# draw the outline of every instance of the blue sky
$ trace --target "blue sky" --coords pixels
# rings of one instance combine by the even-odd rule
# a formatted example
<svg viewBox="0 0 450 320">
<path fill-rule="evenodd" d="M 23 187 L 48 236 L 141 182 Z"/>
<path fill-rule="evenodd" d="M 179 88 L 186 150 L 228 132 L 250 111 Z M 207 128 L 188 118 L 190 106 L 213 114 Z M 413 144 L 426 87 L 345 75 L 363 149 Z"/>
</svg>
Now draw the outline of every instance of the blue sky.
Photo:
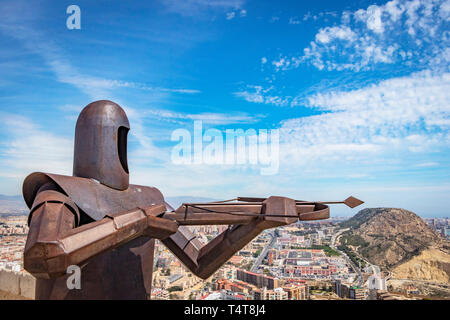
<svg viewBox="0 0 450 320">
<path fill-rule="evenodd" d="M 449 172 L 450 56 L 449 37 L 450 1 L 438 1 L 247 1 L 243 0 L 91 1 L 3 1 L 0 5 L 0 130 L 0 194 L 19 195 L 23 178 L 37 170 L 71 175 L 74 129 L 77 115 L 86 104 L 99 99 L 110 99 L 125 107 L 130 120 L 129 163 L 132 183 L 156 186 L 167 196 L 187 195 L 220 198 L 278 195 L 315 200 L 340 200 L 351 194 L 366 201 L 365 207 L 403 207 L 424 216 L 449 216 L 450 194 Z M 172 131 L 180 128 L 191 130 L 195 119 L 201 119 L 205 128 L 230 129 L 280 129 L 280 164 L 278 174 L 263 176 L 259 169 L 248 165 L 175 165 L 169 156 L 175 143 L 170 140 Z M 68 30 L 66 8 L 73 3 L 81 8 L 81 30 Z M 336 206 L 332 214 L 350 215 L 357 212 Z"/>
</svg>

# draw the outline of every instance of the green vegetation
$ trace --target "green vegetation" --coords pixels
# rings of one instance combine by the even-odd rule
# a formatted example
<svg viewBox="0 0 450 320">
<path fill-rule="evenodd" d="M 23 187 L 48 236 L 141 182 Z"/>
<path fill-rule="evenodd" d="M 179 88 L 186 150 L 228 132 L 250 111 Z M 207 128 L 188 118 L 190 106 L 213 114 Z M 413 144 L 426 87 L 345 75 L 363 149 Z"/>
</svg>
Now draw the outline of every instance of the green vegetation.
<svg viewBox="0 0 450 320">
<path fill-rule="evenodd" d="M 168 276 L 170 276 L 171 272 L 169 268 L 168 269 L 164 269 L 161 271 L 161 275 Z"/>
<path fill-rule="evenodd" d="M 180 286 L 174 286 L 170 287 L 167 289 L 169 293 L 170 292 L 181 291 L 184 289 Z"/>
<path fill-rule="evenodd" d="M 352 246 L 365 248 L 366 247 L 370 244 L 364 240 L 361 236 L 353 234 L 347 232 L 343 234 L 341 240 L 340 238 L 340 243 L 347 246 Z"/>
<path fill-rule="evenodd" d="M 366 265 L 365 261 L 359 258 L 348 246 L 344 245 L 340 245 L 339 247 L 338 245 L 338 249 L 346 253 L 347 255 L 353 263 L 357 266 L 361 265 L 361 268 L 364 268 Z"/>
<path fill-rule="evenodd" d="M 249 263 L 245 265 L 244 264 L 243 269 L 248 270 L 250 270 L 253 265 L 252 263 Z"/>
<path fill-rule="evenodd" d="M 259 256 L 262 250 L 260 249 L 262 248 L 258 249 L 254 254 L 253 252 L 253 257 L 255 258 Z"/>
<path fill-rule="evenodd" d="M 351 228 L 355 229 L 362 225 L 364 223 L 371 219 L 374 216 L 379 213 L 378 210 L 374 209 L 363 209 L 351 218 L 341 223 L 340 222 L 340 227 L 343 228 Z"/>
<path fill-rule="evenodd" d="M 333 287 L 329 285 L 324 285 L 320 286 L 316 285 L 315 287 L 314 285 L 309 287 L 310 291 L 311 294 L 324 293 L 328 292 L 332 292 L 333 291 Z"/>
<path fill-rule="evenodd" d="M 169 295 L 169 299 L 172 300 L 179 300 L 179 296 L 175 294 L 170 293 Z"/>
<path fill-rule="evenodd" d="M 303 236 L 316 233 L 316 230 L 312 229 L 311 230 L 297 231 L 290 232 L 294 235 L 301 236 Z"/>
<path fill-rule="evenodd" d="M 337 251 L 332 248 L 328 245 L 314 245 L 310 247 L 291 247 L 294 249 L 300 249 L 319 250 L 324 250 L 325 254 L 328 256 L 340 256 L 341 254 Z"/>
<path fill-rule="evenodd" d="M 314 245 L 309 249 L 319 249 L 324 250 L 325 254 L 328 256 L 338 256 L 342 255 L 340 253 L 329 246 L 327 245 Z"/>
</svg>

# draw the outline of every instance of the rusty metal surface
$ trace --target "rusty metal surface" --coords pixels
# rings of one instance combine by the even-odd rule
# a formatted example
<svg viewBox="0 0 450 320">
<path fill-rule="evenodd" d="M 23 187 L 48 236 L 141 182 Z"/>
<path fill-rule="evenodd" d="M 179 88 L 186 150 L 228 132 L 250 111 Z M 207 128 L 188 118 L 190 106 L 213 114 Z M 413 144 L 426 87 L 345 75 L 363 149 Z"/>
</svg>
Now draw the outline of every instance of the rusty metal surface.
<svg viewBox="0 0 450 320">
<path fill-rule="evenodd" d="M 330 216 L 330 211 L 328 206 L 320 203 L 315 203 L 312 211 L 300 213 L 300 220 L 304 221 L 328 219 Z M 299 209 L 303 206 L 298 206 Z"/>
<path fill-rule="evenodd" d="M 351 208 L 354 208 L 364 203 L 364 201 L 358 199 L 352 196 L 349 196 L 344 202 L 345 204 Z"/>
<path fill-rule="evenodd" d="M 264 219 L 268 222 L 272 222 L 274 227 L 294 223 L 298 221 L 298 215 L 295 200 L 286 197 L 272 196 L 263 201 L 263 204 L 261 210 L 261 214 L 268 215 Z M 289 216 L 291 217 L 284 217 Z"/>
<path fill-rule="evenodd" d="M 66 205 L 70 211 L 74 214 L 75 218 L 75 226 L 79 225 L 80 218 L 80 214 L 78 208 L 72 200 L 68 197 L 64 195 L 60 192 L 53 190 L 45 190 L 39 192 L 35 198 L 28 217 L 28 225 L 30 225 L 32 216 L 35 210 L 37 209 L 46 202 L 49 201 L 56 203 L 60 203 Z"/>
<path fill-rule="evenodd" d="M 24 251 L 24 268 L 36 277 L 41 278 L 50 278 L 51 274 L 47 271 L 51 269 L 49 265 L 49 260 L 59 256 L 64 255 L 64 248 L 59 245 L 58 240 L 59 236 L 72 230 L 75 226 L 75 218 L 72 212 L 62 203 L 47 203 L 42 204 L 33 214 L 27 239 Z"/>
<path fill-rule="evenodd" d="M 164 213 L 164 218 L 176 221 L 180 225 L 192 225 L 190 226 L 199 225 L 219 225 L 242 224 L 247 224 L 251 222 L 254 217 L 244 216 L 246 215 L 238 216 L 232 216 L 228 214 L 222 213 L 192 213 L 186 214 L 182 213 L 170 212 L 165 214 Z"/>
<path fill-rule="evenodd" d="M 95 220 L 101 219 L 107 215 L 134 209 L 137 207 L 147 207 L 156 204 L 164 204 L 164 198 L 161 192 L 157 188 L 134 185 L 130 185 L 127 190 L 121 191 L 113 189 L 98 183 L 91 179 L 36 172 L 29 175 L 25 180 L 23 186 L 23 193 L 26 204 L 31 207 L 37 192 L 42 185 L 50 181 L 54 181 L 72 200 L 76 205 L 88 215 Z"/>
<path fill-rule="evenodd" d="M 154 239 L 150 239 L 143 237 L 139 237 L 121 246 L 105 252 L 92 259 L 88 263 L 81 265 L 81 290 L 68 290 L 66 282 L 69 275 L 53 279 L 37 279 L 36 284 L 36 299 L 41 300 L 51 299 L 82 300 L 143 300 L 150 299 L 152 282 L 153 261 L 154 249 Z"/>
<path fill-rule="evenodd" d="M 73 175 L 86 178 L 92 178 L 109 187 L 119 190 L 127 190 L 129 183 L 129 175 L 126 157 L 126 135 L 130 127 L 128 119 L 123 109 L 117 104 L 111 101 L 105 100 L 100 100 L 87 105 L 81 112 L 78 118 L 75 131 L 75 143 L 74 152 Z"/>
<path fill-rule="evenodd" d="M 254 217 L 261 217 L 268 221 L 276 221 L 280 225 L 294 223 L 297 219 L 304 220 L 317 220 L 329 218 L 329 206 L 319 202 L 316 203 L 302 202 L 284 197 L 273 196 L 268 198 L 255 198 L 258 199 L 265 199 L 261 202 L 234 202 L 186 203 L 181 205 L 178 209 L 173 212 L 165 213 L 163 217 L 177 221 L 180 225 L 184 225 L 233 224 L 247 224 L 253 221 Z M 256 199 L 254 198 L 244 198 L 247 199 Z"/>
<path fill-rule="evenodd" d="M 175 233 L 178 228 L 177 223 L 156 217 L 156 215 L 165 211 L 165 206 L 157 205 L 150 208 L 133 210 L 114 215 L 110 215 L 102 220 L 87 224 L 74 229 L 74 215 L 64 204 L 55 202 L 46 202 L 33 213 L 30 233 L 26 245 L 24 255 L 24 265 L 26 270 L 38 278 L 54 278 L 64 275 L 69 265 L 80 265 L 103 252 L 116 247 L 133 239 L 144 235 L 151 238 L 164 239 Z"/>
</svg>

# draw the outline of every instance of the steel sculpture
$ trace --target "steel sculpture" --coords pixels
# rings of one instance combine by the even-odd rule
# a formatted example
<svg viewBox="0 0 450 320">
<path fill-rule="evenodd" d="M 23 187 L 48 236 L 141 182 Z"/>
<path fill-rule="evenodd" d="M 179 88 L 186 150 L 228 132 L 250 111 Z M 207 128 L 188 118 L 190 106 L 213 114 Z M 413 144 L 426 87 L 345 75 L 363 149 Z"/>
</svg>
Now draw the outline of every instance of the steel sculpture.
<svg viewBox="0 0 450 320">
<path fill-rule="evenodd" d="M 129 184 L 129 173 L 127 161 L 127 136 L 130 126 L 124 110 L 114 102 L 102 100 L 91 103 L 83 109 L 77 121 L 75 133 L 73 176 L 36 172 L 26 178 L 23 185 L 23 196 L 30 210 L 28 223 L 30 228 L 24 252 L 24 268 L 37 278 L 36 299 L 149 299 L 151 293 L 154 245 L 155 239 L 159 239 L 189 270 L 202 279 L 206 279 L 231 257 L 264 230 L 294 223 L 300 220 L 329 219 L 329 208 L 325 202 L 309 202 L 274 196 L 267 198 L 238 198 L 226 201 L 206 203 L 187 203 L 174 210 L 166 203 L 162 194 L 157 188 Z M 230 225 L 227 229 L 204 246 L 187 227 L 190 225 Z M 77 265 L 82 269 L 81 290 L 69 290 L 66 284 L 67 277 L 66 270 L 71 265 Z M 342 202 L 352 207 L 362 204 L 360 200 L 351 197 Z"/>
</svg>

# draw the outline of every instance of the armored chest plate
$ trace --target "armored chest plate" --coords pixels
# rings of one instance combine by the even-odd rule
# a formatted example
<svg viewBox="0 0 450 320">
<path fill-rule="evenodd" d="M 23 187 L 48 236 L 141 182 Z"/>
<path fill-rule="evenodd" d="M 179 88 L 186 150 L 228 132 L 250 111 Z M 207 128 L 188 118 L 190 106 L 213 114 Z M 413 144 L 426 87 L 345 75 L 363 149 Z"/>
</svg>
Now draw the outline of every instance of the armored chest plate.
<svg viewBox="0 0 450 320">
<path fill-rule="evenodd" d="M 164 198 L 161 192 L 157 188 L 135 185 L 129 185 L 128 189 L 121 191 L 108 187 L 99 183 L 92 179 L 37 172 L 29 175 L 25 180 L 23 186 L 23 193 L 24 199 L 28 207 L 31 208 L 37 192 L 42 185 L 48 182 L 53 181 L 72 199 L 75 204 L 89 216 L 95 220 L 99 220 L 109 215 L 137 208 L 145 207 L 156 204 L 164 204 Z"/>
</svg>

